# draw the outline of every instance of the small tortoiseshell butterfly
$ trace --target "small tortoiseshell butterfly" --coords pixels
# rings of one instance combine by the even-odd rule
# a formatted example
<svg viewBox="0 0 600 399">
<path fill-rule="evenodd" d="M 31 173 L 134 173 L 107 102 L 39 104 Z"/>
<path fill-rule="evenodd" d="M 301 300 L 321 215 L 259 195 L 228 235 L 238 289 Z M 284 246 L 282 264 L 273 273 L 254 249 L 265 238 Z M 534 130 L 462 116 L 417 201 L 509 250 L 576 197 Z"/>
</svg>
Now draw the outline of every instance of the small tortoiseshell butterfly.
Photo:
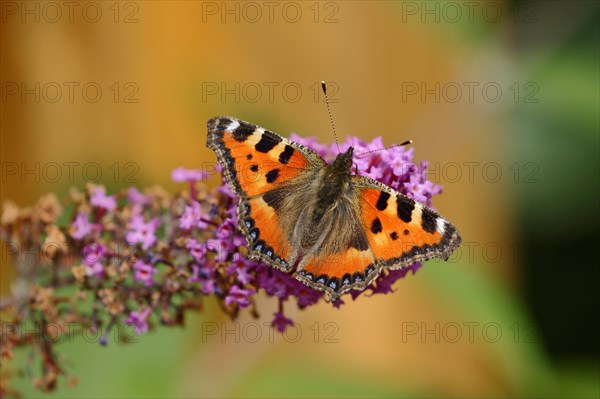
<svg viewBox="0 0 600 399">
<path fill-rule="evenodd" d="M 435 257 L 447 259 L 460 244 L 461 239 L 455 227 L 432 210 L 385 185 L 369 177 L 352 175 L 353 155 L 352 146 L 328 165 L 315 151 L 260 127 L 232 117 L 216 117 L 209 120 L 207 146 L 215 152 L 229 186 L 239 196 L 238 217 L 239 228 L 246 238 L 249 246 L 249 258 L 262 261 L 284 272 L 294 271 L 295 278 L 316 290 L 324 291 L 334 300 L 351 289 L 364 290 L 381 272 L 383 268 L 397 269 Z"/>
</svg>

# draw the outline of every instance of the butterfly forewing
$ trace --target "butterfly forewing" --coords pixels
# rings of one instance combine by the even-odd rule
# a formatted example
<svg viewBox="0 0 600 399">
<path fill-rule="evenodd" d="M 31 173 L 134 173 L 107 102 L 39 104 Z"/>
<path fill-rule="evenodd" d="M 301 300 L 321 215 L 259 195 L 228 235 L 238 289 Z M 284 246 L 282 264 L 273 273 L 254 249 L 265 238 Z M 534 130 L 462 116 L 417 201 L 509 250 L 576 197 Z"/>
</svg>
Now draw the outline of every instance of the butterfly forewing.
<svg viewBox="0 0 600 399">
<path fill-rule="evenodd" d="M 280 212 L 280 202 L 285 199 L 288 185 L 326 164 L 315 152 L 265 129 L 241 120 L 229 117 L 217 117 L 208 121 L 208 147 L 215 151 L 225 177 L 232 190 L 241 198 L 238 210 L 238 220 L 239 228 L 247 239 L 250 250 L 250 257 L 261 260 L 279 269 L 286 271 L 291 267 L 288 256 L 292 250 L 286 227 L 290 223 L 289 218 L 283 218 Z"/>
</svg>

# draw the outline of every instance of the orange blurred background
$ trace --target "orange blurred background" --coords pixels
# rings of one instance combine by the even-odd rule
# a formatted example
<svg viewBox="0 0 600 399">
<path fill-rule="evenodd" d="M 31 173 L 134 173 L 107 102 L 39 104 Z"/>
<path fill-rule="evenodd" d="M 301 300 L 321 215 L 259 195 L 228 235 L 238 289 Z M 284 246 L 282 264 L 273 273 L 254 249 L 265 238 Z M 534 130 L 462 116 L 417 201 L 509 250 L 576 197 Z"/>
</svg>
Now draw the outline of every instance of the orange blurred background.
<svg viewBox="0 0 600 399">
<path fill-rule="evenodd" d="M 330 82 L 332 111 L 339 136 L 356 135 L 368 141 L 382 135 L 385 145 L 413 139 L 416 161 L 427 160 L 431 166 L 430 179 L 445 186 L 443 195 L 434 198 L 434 206 L 458 227 L 466 244 L 451 262 L 429 262 L 416 274 L 396 283 L 395 294 L 361 299 L 336 310 L 325 303 L 302 312 L 289 308 L 301 338 L 269 336 L 268 324 L 277 304 L 262 296 L 262 317 L 256 323 L 247 314 L 234 323 L 226 320 L 212 303 L 182 331 L 157 330 L 129 346 L 115 345 L 105 348 L 78 340 L 60 345 L 80 385 L 59 390 L 60 397 L 285 397 L 442 397 L 598 396 L 598 319 L 588 314 L 582 324 L 553 313 L 592 311 L 593 280 L 599 273 L 589 266 L 570 279 L 561 309 L 554 304 L 562 286 L 546 274 L 569 273 L 561 266 L 539 260 L 561 246 L 543 247 L 544 235 L 554 231 L 558 242 L 572 230 L 585 237 L 581 245 L 597 235 L 598 201 L 598 2 L 453 2 L 417 1 L 281 2 L 144 1 L 132 2 L 2 2 L 1 34 L 1 114 L 2 200 L 11 199 L 21 206 L 31 205 L 47 191 L 66 197 L 69 187 L 91 181 L 106 184 L 111 193 L 122 187 L 161 185 L 174 192 L 182 187 L 170 182 L 170 171 L 179 166 L 199 168 L 215 162 L 214 154 L 205 147 L 207 119 L 228 114 L 285 135 L 317 136 L 324 144 L 334 141 L 318 81 Z M 0 291 L 8 295 L 14 275 L 3 252 Z M 590 209 L 589 217 L 558 215 L 560 228 L 548 222 L 569 203 L 577 210 Z M 15 384 L 29 396 L 39 395 L 24 377 Z M 553 330 L 560 329 L 563 339 L 583 341 L 584 346 L 563 346 Z M 258 325 L 261 337 L 256 343 L 246 334 Z M 587 257 L 572 255 L 586 265 Z"/>
</svg>

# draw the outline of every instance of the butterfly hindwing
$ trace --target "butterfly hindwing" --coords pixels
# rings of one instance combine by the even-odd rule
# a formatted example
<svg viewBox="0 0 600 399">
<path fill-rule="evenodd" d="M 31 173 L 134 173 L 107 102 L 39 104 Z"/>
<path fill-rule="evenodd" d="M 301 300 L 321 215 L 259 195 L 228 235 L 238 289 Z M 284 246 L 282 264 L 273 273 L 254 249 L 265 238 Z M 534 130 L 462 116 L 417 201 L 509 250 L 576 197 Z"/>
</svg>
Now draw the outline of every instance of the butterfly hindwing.
<svg viewBox="0 0 600 399">
<path fill-rule="evenodd" d="M 265 200 L 263 194 L 253 198 L 245 199 L 241 199 L 238 208 L 238 214 L 239 228 L 246 238 L 249 246 L 249 257 L 253 259 L 260 260 L 274 267 L 283 271 L 289 271 L 291 267 L 288 261 L 290 252 L 291 245 L 280 225 L 278 216 L 275 211 Z"/>
<path fill-rule="evenodd" d="M 451 254 L 461 243 L 461 239 L 455 227 L 441 216 L 423 205 L 373 179 L 361 176 L 355 176 L 352 181 L 360 199 L 361 215 L 370 246 L 380 266 L 392 269 L 399 269 L 421 261 L 437 257 L 447 259 Z"/>
<path fill-rule="evenodd" d="M 381 269 L 377 267 L 372 251 L 370 249 L 362 251 L 350 246 L 349 248 L 341 252 L 324 257 L 316 256 L 309 258 L 302 267 L 296 274 L 297 279 L 315 289 L 326 292 L 333 301 L 344 293 L 352 289 L 363 290 L 380 274 Z"/>
</svg>

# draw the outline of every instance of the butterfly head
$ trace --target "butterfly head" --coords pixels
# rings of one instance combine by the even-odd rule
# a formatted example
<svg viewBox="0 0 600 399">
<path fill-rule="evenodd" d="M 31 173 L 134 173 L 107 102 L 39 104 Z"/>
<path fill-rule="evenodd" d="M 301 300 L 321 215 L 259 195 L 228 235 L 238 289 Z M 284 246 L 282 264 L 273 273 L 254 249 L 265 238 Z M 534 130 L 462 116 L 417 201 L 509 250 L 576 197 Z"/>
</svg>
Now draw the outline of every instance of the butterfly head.
<svg viewBox="0 0 600 399">
<path fill-rule="evenodd" d="M 343 173 L 350 173 L 353 162 L 353 156 L 354 148 L 350 146 L 347 151 L 343 153 L 339 153 L 335 159 L 332 164 L 332 169 L 338 172 Z"/>
</svg>

